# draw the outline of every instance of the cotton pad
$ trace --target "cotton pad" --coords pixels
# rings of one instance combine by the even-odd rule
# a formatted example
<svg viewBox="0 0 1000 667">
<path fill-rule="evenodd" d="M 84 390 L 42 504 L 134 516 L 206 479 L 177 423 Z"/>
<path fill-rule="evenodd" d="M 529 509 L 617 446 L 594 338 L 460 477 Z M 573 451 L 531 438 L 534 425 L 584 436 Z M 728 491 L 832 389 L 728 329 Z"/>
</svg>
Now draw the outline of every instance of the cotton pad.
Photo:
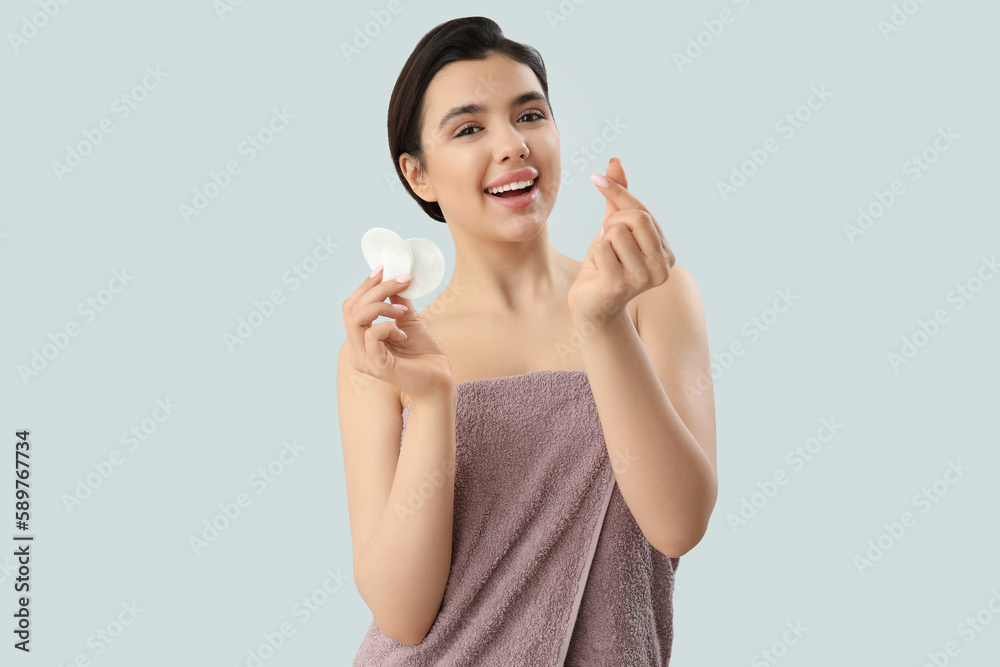
<svg viewBox="0 0 1000 667">
<path fill-rule="evenodd" d="M 371 270 L 380 264 L 384 265 L 382 281 L 392 280 L 401 275 L 408 273 L 412 276 L 409 286 L 397 294 L 411 300 L 425 296 L 437 288 L 443 278 L 445 265 L 443 253 L 432 241 L 421 238 L 411 238 L 404 240 L 394 231 L 386 228 L 374 227 L 365 232 L 361 240 L 362 252 Z"/>
</svg>

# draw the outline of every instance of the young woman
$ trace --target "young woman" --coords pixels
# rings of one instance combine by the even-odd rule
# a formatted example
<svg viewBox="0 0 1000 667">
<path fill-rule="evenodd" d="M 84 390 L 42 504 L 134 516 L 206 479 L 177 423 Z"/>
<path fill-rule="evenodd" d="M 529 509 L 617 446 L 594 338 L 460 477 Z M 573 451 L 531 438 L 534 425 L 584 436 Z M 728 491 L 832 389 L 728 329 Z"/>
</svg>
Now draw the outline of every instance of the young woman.
<svg viewBox="0 0 1000 667">
<path fill-rule="evenodd" d="M 704 536 L 717 494 L 714 398 L 704 315 L 697 283 L 675 260 L 658 222 L 629 190 L 620 160 L 611 159 L 605 176 L 591 177 L 606 201 L 603 223 L 580 232 L 594 236 L 583 262 L 559 253 L 550 244 L 547 225 L 561 182 L 560 145 L 542 58 L 533 48 L 506 39 L 494 21 L 474 16 L 442 23 L 424 36 L 403 67 L 391 96 L 387 127 L 392 158 L 403 186 L 431 218 L 447 224 L 455 245 L 455 270 L 446 288 L 421 314 L 400 294 L 409 276 L 385 281 L 378 267 L 342 304 L 347 337 L 338 358 L 338 397 L 357 588 L 374 615 L 354 665 L 668 665 L 672 640 L 672 592 L 677 562 Z"/>
</svg>

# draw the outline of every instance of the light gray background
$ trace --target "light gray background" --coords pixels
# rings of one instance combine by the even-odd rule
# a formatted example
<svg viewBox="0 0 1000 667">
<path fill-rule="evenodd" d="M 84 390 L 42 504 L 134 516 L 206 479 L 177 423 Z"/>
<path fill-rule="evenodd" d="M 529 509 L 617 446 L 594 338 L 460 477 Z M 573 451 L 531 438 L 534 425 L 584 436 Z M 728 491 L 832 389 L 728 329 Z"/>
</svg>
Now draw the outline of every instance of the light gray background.
<svg viewBox="0 0 1000 667">
<path fill-rule="evenodd" d="M 393 84 L 409 52 L 428 30 L 450 18 L 481 14 L 496 19 L 509 37 L 538 47 L 546 62 L 566 167 L 572 174 L 549 221 L 551 240 L 560 251 L 581 259 L 603 216 L 604 200 L 587 177 L 620 156 L 634 193 L 652 210 L 682 264 L 696 277 L 705 306 L 715 373 L 720 494 L 708 535 L 682 560 L 677 579 L 674 665 L 763 665 L 762 650 L 774 647 L 782 665 L 923 664 L 951 640 L 959 650 L 948 664 L 983 667 L 1000 653 L 1000 594 L 996 429 L 999 280 L 976 282 L 982 260 L 1000 252 L 996 212 L 1000 51 L 995 37 L 1000 5 L 984 1 L 895 3 L 919 10 L 887 38 L 878 26 L 895 11 L 890 0 L 806 3 L 783 0 L 660 5 L 642 2 L 400 3 L 401 10 L 350 63 L 340 50 L 389 3 L 245 2 L 221 16 L 209 0 L 153 4 L 106 0 L 65 4 L 23 45 L 10 42 L 41 9 L 38 1 L 15 0 L 3 8 L 0 236 L 0 422 L 5 450 L 0 486 L 3 664 L 68 665 L 81 653 L 98 665 L 238 665 L 285 621 L 296 630 L 265 665 L 348 665 L 372 617 L 354 586 L 335 386 L 336 354 L 345 335 L 340 303 L 367 275 L 359 238 L 372 225 L 431 239 L 444 250 L 450 277 L 455 252 L 446 227 L 426 217 L 395 181 L 386 141 L 386 109 Z M 13 431 L 32 431 L 32 654 L 10 649 L 13 605 Z M 186 223 L 178 209 L 231 159 L 243 169 L 203 212 Z M 716 185 L 771 136 L 781 148 L 725 202 Z M 231 352 L 223 338 L 276 288 L 286 299 L 244 343 Z M 115 129 L 61 182 L 51 165 L 108 117 Z M 844 229 L 897 178 L 907 191 L 852 244 Z M 242 492 L 252 503 L 197 556 L 188 541 Z M 275 107 L 295 117 L 251 163 L 237 147 L 269 122 Z M 894 369 L 889 359 L 940 308 L 950 317 L 907 364 Z M 71 512 L 64 499 L 117 449 L 124 462 Z M 726 9 L 733 18 L 693 62 L 679 69 L 673 58 Z M 915 182 L 904 165 L 949 127 L 958 137 Z M 141 83 L 147 65 L 167 75 L 124 120 L 111 103 Z M 728 519 L 779 471 L 788 481 L 737 531 Z M 294 440 L 303 450 L 260 495 L 249 479 Z M 143 611 L 99 656 L 92 637 L 133 600 Z M 843 426 L 800 470 L 785 455 L 816 436 L 824 418 Z M 27 382 L 19 371 L 72 321 L 81 329 Z M 298 286 L 282 277 L 315 251 L 320 238 L 338 248 Z M 798 298 L 755 339 L 748 334 L 753 317 L 766 317 L 780 289 Z M 957 461 L 969 469 L 924 506 L 913 500 Z M 889 551 L 862 572 L 854 561 L 881 538 Z M 809 117 L 790 139 L 775 124 L 796 110 Z M 104 295 L 114 298 L 89 322 L 77 304 Z M 149 435 L 133 452 L 119 437 L 145 421 Z M 906 511 L 916 519 L 897 540 L 886 531 Z M 803 109 L 814 86 L 833 94 L 816 110 Z M 309 595 L 325 602 L 306 620 L 295 605 Z M 628 127 L 603 146 L 600 132 L 614 118 Z M 134 277 L 118 294 L 106 291 L 116 269 Z M 179 406 L 162 424 L 153 421 L 159 399 Z M 965 283 L 978 292 L 960 310 L 953 291 Z M 978 613 L 988 624 L 971 635 L 958 626 Z M 723 354 L 736 342 L 746 351 L 723 367 Z M 786 623 L 808 629 L 791 645 Z"/>
</svg>

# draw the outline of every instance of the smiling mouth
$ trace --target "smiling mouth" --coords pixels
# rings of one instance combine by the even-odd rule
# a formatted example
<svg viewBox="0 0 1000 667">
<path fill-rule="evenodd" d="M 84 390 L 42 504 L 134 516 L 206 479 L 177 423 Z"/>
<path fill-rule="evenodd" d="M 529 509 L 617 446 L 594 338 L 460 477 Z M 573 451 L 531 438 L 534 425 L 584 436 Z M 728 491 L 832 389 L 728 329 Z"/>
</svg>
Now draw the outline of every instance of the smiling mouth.
<svg viewBox="0 0 1000 667">
<path fill-rule="evenodd" d="M 513 190 L 508 190 L 498 194 L 493 194 L 485 190 L 483 192 L 488 195 L 500 199 L 509 199 L 525 195 L 532 192 L 537 188 L 540 176 L 535 178 L 530 187 Z"/>
</svg>

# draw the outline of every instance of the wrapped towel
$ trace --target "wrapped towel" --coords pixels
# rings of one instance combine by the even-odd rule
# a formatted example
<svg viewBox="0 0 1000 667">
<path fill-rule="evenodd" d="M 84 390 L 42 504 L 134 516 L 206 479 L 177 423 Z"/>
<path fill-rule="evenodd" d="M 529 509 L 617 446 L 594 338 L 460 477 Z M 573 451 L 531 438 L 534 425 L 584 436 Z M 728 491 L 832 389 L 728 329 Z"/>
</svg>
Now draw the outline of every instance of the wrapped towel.
<svg viewBox="0 0 1000 667">
<path fill-rule="evenodd" d="M 506 667 L 644 667 L 668 665 L 672 641 L 672 597 L 677 558 L 669 558 L 652 548 L 637 526 L 615 482 L 589 380 L 584 370 L 546 370 L 457 383 L 455 496 L 451 569 L 439 614 L 424 641 L 412 647 L 386 637 L 373 621 L 354 659 L 353 667 Z M 404 434 L 409 407 L 403 409 Z"/>
</svg>

